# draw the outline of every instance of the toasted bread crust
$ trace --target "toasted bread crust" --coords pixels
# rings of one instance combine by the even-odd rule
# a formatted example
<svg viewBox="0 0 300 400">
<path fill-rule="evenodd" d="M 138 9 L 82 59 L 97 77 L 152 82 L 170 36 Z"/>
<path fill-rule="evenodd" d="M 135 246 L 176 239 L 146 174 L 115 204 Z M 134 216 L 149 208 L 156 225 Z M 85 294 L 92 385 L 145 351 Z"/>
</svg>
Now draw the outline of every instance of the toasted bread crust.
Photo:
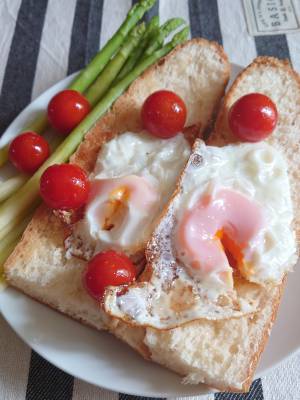
<svg viewBox="0 0 300 400">
<path fill-rule="evenodd" d="M 232 104 L 236 99 L 236 93 L 246 76 L 254 70 L 258 70 L 262 67 L 273 68 L 283 71 L 290 76 L 298 87 L 298 95 L 300 100 L 300 75 L 293 70 L 288 60 L 280 60 L 273 57 L 262 56 L 256 58 L 249 66 L 240 73 L 227 93 L 220 111 L 217 118 L 213 132 L 208 141 L 208 145 L 216 145 L 218 146 L 230 143 L 237 142 L 237 140 L 230 131 L 227 120 L 228 113 Z M 300 241 L 300 198 L 299 194 L 300 184 L 300 176 L 299 159 L 297 163 L 294 158 L 289 157 L 291 150 L 298 152 L 300 145 L 300 139 L 291 132 L 283 138 L 279 126 L 266 141 L 279 148 L 285 155 L 287 159 L 289 167 L 289 173 L 292 190 L 295 217 L 294 224 L 298 246 Z M 274 296 L 272 300 L 272 311 L 265 325 L 259 345 L 258 350 L 252 354 L 248 372 L 248 378 L 243 385 L 243 391 L 249 390 L 258 362 L 269 338 L 272 326 L 276 318 L 287 277 L 286 275 Z M 280 123 L 280 115 L 279 117 L 279 125 Z M 229 390 L 234 388 L 226 388 Z M 269 93 L 266 93 L 272 98 Z"/>
<path fill-rule="evenodd" d="M 43 234 L 48 228 L 50 225 L 53 235 L 53 240 L 56 246 L 60 248 L 63 244 L 64 234 L 64 225 L 62 221 L 58 218 L 43 204 L 36 210 L 33 218 L 28 225 L 24 233 L 20 242 L 8 259 L 5 264 L 4 269 L 5 274 L 8 281 L 10 281 L 9 273 L 9 269 L 21 259 L 25 259 L 25 263 L 31 257 L 32 245 L 35 242 L 40 240 L 40 234 Z"/>
<path fill-rule="evenodd" d="M 298 87 L 299 99 L 300 97 L 300 76 L 292 68 L 288 60 L 281 60 L 271 57 L 262 56 L 264 57 L 257 57 L 251 65 L 240 73 L 228 92 L 225 97 L 223 105 L 218 115 L 213 133 L 209 139 L 207 144 L 214 145 L 222 145 L 238 141 L 232 134 L 228 126 L 227 117 L 230 108 L 236 99 L 235 94 L 237 89 L 244 78 L 249 73 L 249 69 L 259 69 L 262 65 L 271 68 L 280 69 L 293 78 Z M 300 141 L 294 135 L 290 135 L 283 141 L 280 134 L 280 129 L 277 129 L 267 141 L 271 144 L 280 148 L 286 155 L 289 166 L 289 172 L 293 195 L 294 212 L 295 214 L 294 223 L 297 241 L 299 248 L 300 236 L 300 216 L 299 207 L 300 203 L 299 192 L 300 186 L 299 182 L 300 176 L 299 165 L 299 161 L 295 163 L 295 159 L 288 157 L 292 148 L 296 153 L 299 149 Z M 271 313 L 269 319 L 265 325 L 258 350 L 252 354 L 251 360 L 248 371 L 248 378 L 243 385 L 243 391 L 249 390 L 258 362 L 269 338 L 272 326 L 276 318 L 287 277 L 285 276 L 281 285 L 278 286 L 278 290 L 272 300 L 273 304 Z M 229 390 L 234 388 L 227 388 Z"/>
<path fill-rule="evenodd" d="M 273 325 L 276 319 L 279 307 L 284 290 L 286 282 L 287 276 L 285 276 L 281 284 L 277 286 L 277 290 L 273 296 L 272 301 L 272 311 L 269 318 L 264 327 L 259 345 L 257 351 L 253 353 L 249 365 L 247 375 L 248 377 L 246 381 L 244 382 L 242 391 L 246 392 L 249 390 L 252 383 L 256 368 L 262 354 L 268 341 L 271 331 Z"/>
</svg>

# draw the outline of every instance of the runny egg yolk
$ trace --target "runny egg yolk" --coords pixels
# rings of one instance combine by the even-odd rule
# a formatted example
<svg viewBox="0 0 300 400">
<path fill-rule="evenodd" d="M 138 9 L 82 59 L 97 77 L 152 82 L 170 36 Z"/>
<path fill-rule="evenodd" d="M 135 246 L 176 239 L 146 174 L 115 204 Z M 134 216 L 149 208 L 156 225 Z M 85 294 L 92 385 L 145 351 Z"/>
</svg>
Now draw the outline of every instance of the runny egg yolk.
<svg viewBox="0 0 300 400">
<path fill-rule="evenodd" d="M 215 237 L 219 242 L 227 258 L 229 264 L 231 268 L 235 271 L 239 271 L 243 275 L 248 276 L 253 274 L 253 267 L 250 263 L 246 261 L 244 257 L 243 250 L 247 245 L 240 245 L 225 232 L 224 229 L 219 229 L 216 233 Z M 226 274 L 222 276 L 224 276 L 227 280 Z"/>
<path fill-rule="evenodd" d="M 203 195 L 194 206 L 184 213 L 183 217 L 179 223 L 177 234 L 177 243 L 180 257 L 182 257 L 185 264 L 191 267 L 193 274 L 198 274 L 202 277 L 216 271 L 222 280 L 229 286 L 233 287 L 232 273 L 233 269 L 239 270 L 243 276 L 249 274 L 251 269 L 245 257 L 245 252 L 250 241 L 258 235 L 264 225 L 264 218 L 262 209 L 257 203 L 238 192 L 226 188 L 222 188 L 212 196 Z"/>
<path fill-rule="evenodd" d="M 86 208 L 86 217 L 89 224 L 91 236 L 96 240 L 100 240 L 102 246 L 120 248 L 135 252 L 135 248 L 140 248 L 141 242 L 145 242 L 147 238 L 143 236 L 145 231 L 145 227 L 151 221 L 151 217 L 156 211 L 160 198 L 158 190 L 148 178 L 141 176 L 133 175 L 129 175 L 119 178 L 97 179 L 92 183 L 90 198 Z"/>
<path fill-rule="evenodd" d="M 108 231 L 114 228 L 115 225 L 120 218 L 122 214 L 124 214 L 126 208 L 130 197 L 130 189 L 125 186 L 120 186 L 111 191 L 108 198 L 106 205 L 106 210 L 102 229 Z"/>
<path fill-rule="evenodd" d="M 215 238 L 220 241 L 221 245 L 231 267 L 235 269 L 240 269 L 242 266 L 244 262 L 244 258 L 243 254 L 242 247 L 238 244 L 225 232 L 223 228 L 216 232 Z"/>
</svg>

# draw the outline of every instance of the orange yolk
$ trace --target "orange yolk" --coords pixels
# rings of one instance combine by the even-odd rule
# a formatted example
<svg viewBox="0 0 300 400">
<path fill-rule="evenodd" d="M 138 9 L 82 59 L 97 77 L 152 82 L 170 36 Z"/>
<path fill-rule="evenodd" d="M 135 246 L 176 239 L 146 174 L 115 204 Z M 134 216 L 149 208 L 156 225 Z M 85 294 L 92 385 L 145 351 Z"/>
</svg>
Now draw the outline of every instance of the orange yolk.
<svg viewBox="0 0 300 400">
<path fill-rule="evenodd" d="M 128 187 L 124 186 L 120 186 L 115 189 L 109 194 L 109 198 L 106 207 L 107 207 L 103 225 L 102 230 L 109 230 L 114 229 L 115 223 L 123 212 L 126 205 L 130 197 L 130 191 Z"/>
<path fill-rule="evenodd" d="M 233 272 L 229 267 L 240 270 L 245 275 L 251 273 L 251 267 L 245 258 L 245 253 L 249 252 L 248 243 L 257 236 L 264 225 L 264 216 L 261 206 L 241 193 L 226 188 L 222 188 L 212 196 L 206 194 L 201 197 L 192 208 L 188 209 L 179 223 L 177 234 L 177 244 L 179 248 L 179 253 L 183 255 L 185 263 L 193 269 L 193 274 L 198 271 L 201 276 L 216 271 L 222 276 L 224 275 L 226 281 L 231 284 L 232 280 L 227 277 Z"/>
<path fill-rule="evenodd" d="M 239 269 L 242 267 L 244 262 L 242 249 L 241 246 L 236 243 L 224 230 L 225 229 L 222 229 L 218 230 L 215 236 L 220 241 L 229 263 L 232 268 Z"/>
</svg>

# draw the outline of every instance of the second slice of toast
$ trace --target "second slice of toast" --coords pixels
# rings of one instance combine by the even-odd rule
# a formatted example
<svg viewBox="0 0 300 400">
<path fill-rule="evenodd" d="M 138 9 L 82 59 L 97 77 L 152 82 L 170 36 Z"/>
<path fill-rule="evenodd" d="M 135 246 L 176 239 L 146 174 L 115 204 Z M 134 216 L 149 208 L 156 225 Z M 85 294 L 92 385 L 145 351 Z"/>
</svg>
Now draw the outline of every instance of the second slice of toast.
<svg viewBox="0 0 300 400">
<path fill-rule="evenodd" d="M 258 362 L 267 342 L 274 321 L 276 317 L 286 278 L 280 284 L 272 286 L 269 290 L 263 307 L 256 313 L 238 318 L 225 319 L 220 321 L 198 320 L 173 329 L 165 330 L 159 330 L 147 327 L 130 326 L 121 321 L 112 321 L 112 330 L 117 336 L 126 341 L 146 358 L 157 362 L 182 375 L 185 383 L 205 383 L 220 390 L 229 391 L 245 391 L 249 390 Z M 253 92 L 258 92 L 268 95 L 277 106 L 279 117 L 277 126 L 267 142 L 282 152 L 288 163 L 288 168 L 294 211 L 294 229 L 299 244 L 300 226 L 300 199 L 299 195 L 300 187 L 300 82 L 299 76 L 291 67 L 288 62 L 269 57 L 258 57 L 239 75 L 226 95 L 222 106 L 218 114 L 214 132 L 207 144 L 214 146 L 222 146 L 236 142 L 228 127 L 227 120 L 228 111 L 233 102 L 245 94 Z"/>
</svg>

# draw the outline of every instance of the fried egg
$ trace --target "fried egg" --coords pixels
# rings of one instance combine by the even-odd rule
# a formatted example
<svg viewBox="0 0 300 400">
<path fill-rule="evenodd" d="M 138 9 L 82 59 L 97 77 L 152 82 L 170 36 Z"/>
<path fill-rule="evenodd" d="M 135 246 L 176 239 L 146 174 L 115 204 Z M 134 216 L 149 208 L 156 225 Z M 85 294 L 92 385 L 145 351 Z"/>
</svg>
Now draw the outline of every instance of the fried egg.
<svg viewBox="0 0 300 400">
<path fill-rule="evenodd" d="M 118 295 L 116 288 L 110 288 L 107 292 L 105 300 L 105 310 L 110 314 L 133 324 L 153 327 L 159 329 L 169 329 L 197 319 L 221 319 L 241 316 L 254 312 L 263 307 L 269 288 L 280 283 L 284 275 L 296 262 L 296 241 L 292 226 L 293 212 L 286 161 L 280 152 L 264 142 L 235 144 L 222 147 L 207 146 L 198 140 L 179 183 L 177 193 L 167 208 L 164 217 L 157 226 L 147 246 L 147 262 L 146 272 L 143 279 L 128 288 L 126 292 Z"/>
<path fill-rule="evenodd" d="M 103 145 L 99 153 L 94 170 L 90 177 L 91 191 L 84 217 L 72 226 L 72 233 L 65 242 L 68 257 L 74 255 L 88 260 L 97 252 L 109 249 L 123 252 L 130 256 L 134 255 L 138 252 L 144 251 L 146 243 L 152 233 L 155 222 L 162 209 L 175 189 L 176 181 L 186 162 L 191 152 L 190 145 L 181 133 L 170 139 L 166 140 L 156 138 L 145 132 L 139 133 L 126 132 L 117 136 Z"/>
</svg>

